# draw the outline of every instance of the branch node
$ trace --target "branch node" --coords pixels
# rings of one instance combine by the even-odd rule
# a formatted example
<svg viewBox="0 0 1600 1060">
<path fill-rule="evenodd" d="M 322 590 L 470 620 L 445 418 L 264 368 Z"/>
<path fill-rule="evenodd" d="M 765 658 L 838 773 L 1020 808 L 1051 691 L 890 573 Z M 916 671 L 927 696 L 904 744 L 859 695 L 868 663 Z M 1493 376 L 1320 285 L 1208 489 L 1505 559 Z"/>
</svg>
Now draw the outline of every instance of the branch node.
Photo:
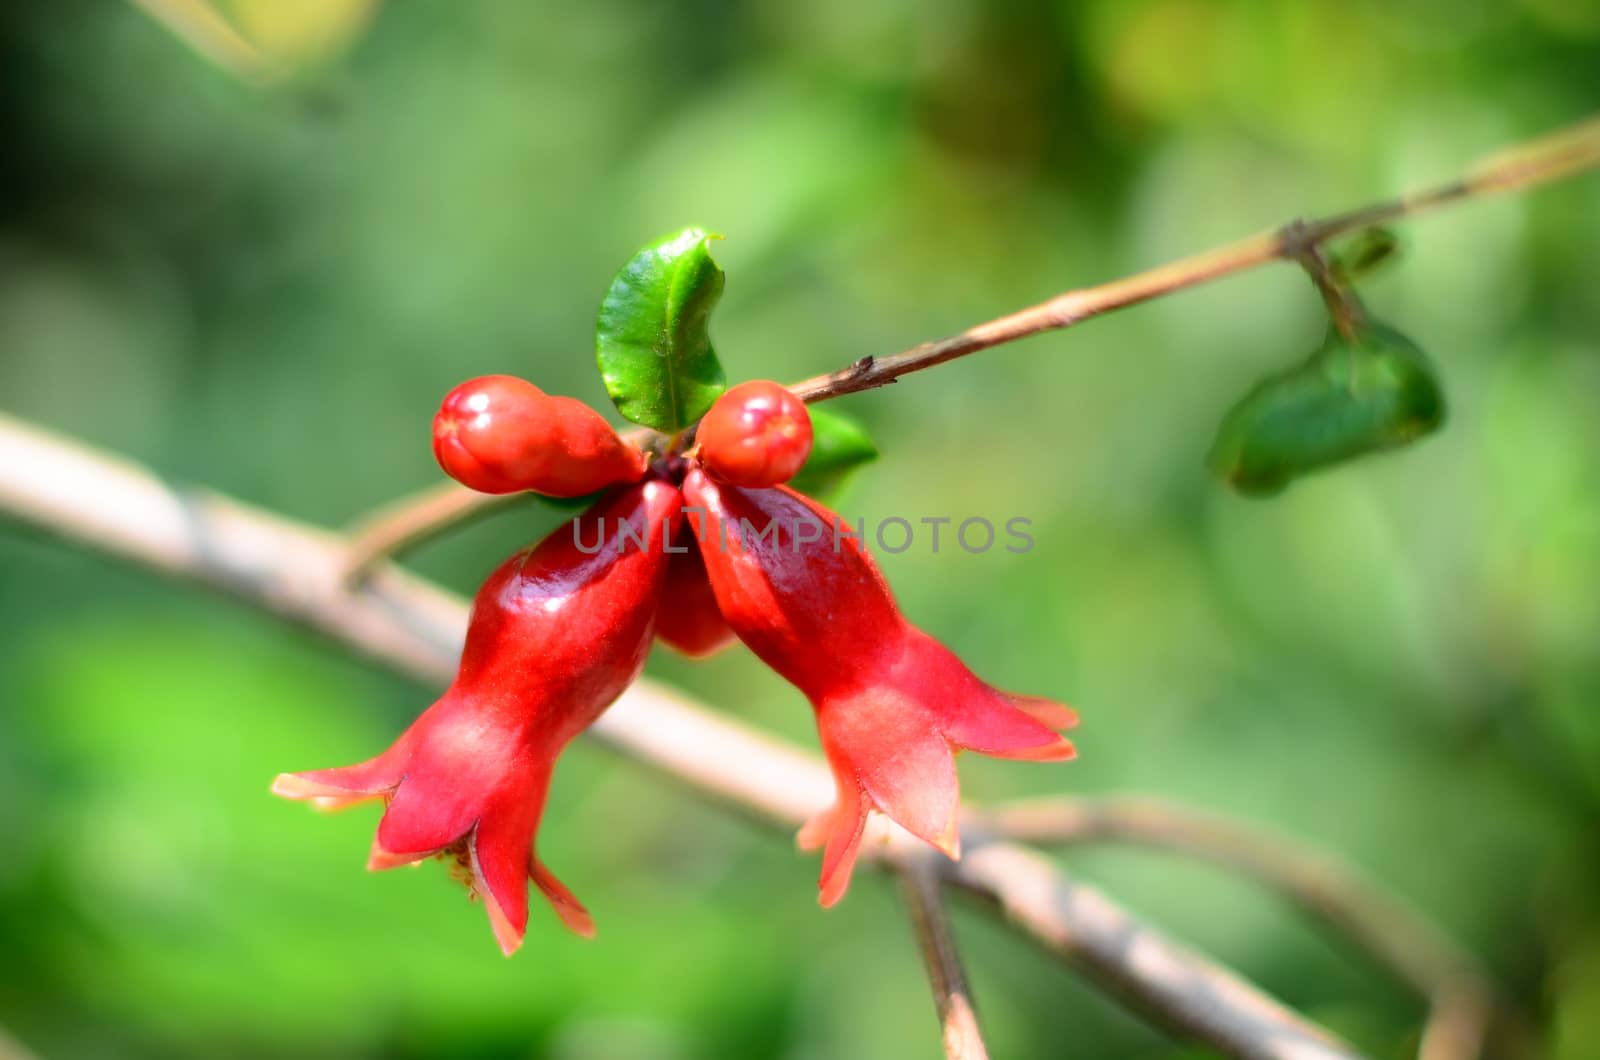
<svg viewBox="0 0 1600 1060">
<path fill-rule="evenodd" d="M 1300 217 L 1291 220 L 1280 227 L 1277 234 L 1277 241 L 1279 248 L 1279 256 L 1293 260 L 1304 260 L 1305 256 L 1319 246 L 1320 240 L 1315 226 L 1306 218 Z"/>
</svg>

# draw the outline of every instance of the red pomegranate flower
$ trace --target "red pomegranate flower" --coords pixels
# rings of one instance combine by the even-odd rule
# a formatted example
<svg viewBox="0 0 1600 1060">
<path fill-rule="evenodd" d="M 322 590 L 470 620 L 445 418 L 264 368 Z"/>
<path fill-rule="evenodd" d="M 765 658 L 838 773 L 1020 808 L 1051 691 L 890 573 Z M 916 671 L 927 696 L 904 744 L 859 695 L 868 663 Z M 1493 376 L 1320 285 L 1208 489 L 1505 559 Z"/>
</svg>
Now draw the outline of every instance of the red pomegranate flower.
<svg viewBox="0 0 1600 1060">
<path fill-rule="evenodd" d="M 680 516 L 681 494 L 671 484 L 653 480 L 612 494 L 532 548 L 516 553 L 488 578 L 475 599 L 458 675 L 444 695 L 415 721 L 385 753 L 350 767 L 280 775 L 273 784 L 274 793 L 332 809 L 382 797 L 387 804 L 372 847 L 368 868 L 384 869 L 439 855 L 454 858 L 471 889 L 483 898 L 497 941 L 508 956 L 522 943 L 528 917 L 527 881 L 531 877 L 569 928 L 582 935 L 594 934 L 593 920 L 574 896 L 534 855 L 533 848 L 555 761 L 566 744 L 596 719 L 638 675 L 648 651 L 666 560 L 663 544 Z"/>
<path fill-rule="evenodd" d="M 820 882 L 820 903 L 832 906 L 846 891 L 869 811 L 877 809 L 951 857 L 959 856 L 958 787 L 952 753 L 963 749 L 1013 759 L 1060 760 L 1074 757 L 1074 747 L 1054 730 L 1075 725 L 1074 712 L 1055 702 L 1001 692 L 979 680 L 952 652 L 904 619 L 881 575 L 848 526 L 826 508 L 788 488 L 746 489 L 717 483 L 697 469 L 684 482 L 690 521 L 700 521 L 701 550 L 719 608 L 734 631 L 759 657 L 809 697 L 838 792 L 835 805 L 801 829 L 803 847 L 825 846 Z"/>
</svg>

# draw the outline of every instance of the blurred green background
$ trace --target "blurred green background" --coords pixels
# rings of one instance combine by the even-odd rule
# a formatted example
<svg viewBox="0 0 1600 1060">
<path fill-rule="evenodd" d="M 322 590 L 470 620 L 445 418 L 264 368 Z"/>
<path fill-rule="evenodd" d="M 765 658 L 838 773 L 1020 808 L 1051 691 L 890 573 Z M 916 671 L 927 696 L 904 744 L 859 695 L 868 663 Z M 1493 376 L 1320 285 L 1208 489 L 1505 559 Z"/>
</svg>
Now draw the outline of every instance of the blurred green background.
<svg viewBox="0 0 1600 1060">
<path fill-rule="evenodd" d="M 594 309 L 612 273 L 644 240 L 691 221 L 718 228 L 729 284 L 712 332 L 731 377 L 801 378 L 1282 221 L 1450 176 L 1477 154 L 1577 119 L 1600 104 L 1600 1 L 1454 0 L 1316 5 L 1270 0 L 585 3 L 244 0 L 222 6 L 291 76 L 262 86 L 215 66 L 133 5 L 106 0 L 0 4 L 0 408 L 293 516 L 332 525 L 437 479 L 426 427 L 439 395 L 466 376 L 506 371 L 604 406 L 591 352 Z M 1318 299 L 1292 267 L 1269 269 L 947 366 L 836 406 L 869 423 L 884 453 L 840 502 L 847 515 L 1031 517 L 1038 546 L 1026 555 L 918 549 L 882 560 L 907 612 L 998 684 L 1065 698 L 1081 708 L 1080 761 L 1060 768 L 963 758 L 967 794 L 1152 792 L 1267 824 L 1328 848 L 1392 886 L 1485 960 L 1562 1060 L 1600 1057 L 1600 178 L 1468 205 L 1405 225 L 1406 258 L 1364 289 L 1371 305 L 1439 359 L 1453 408 L 1448 429 L 1415 449 L 1317 477 L 1266 503 L 1236 499 L 1206 477 L 1201 460 L 1220 412 L 1260 374 L 1303 357 L 1322 332 Z M 430 696 L 267 618 L 0 524 L 0 1024 L 43 1057 L 913 1058 L 938 1055 L 938 1030 L 893 886 L 867 873 L 833 912 L 815 907 L 815 860 L 580 740 L 559 769 L 540 849 L 598 917 L 599 939 L 578 941 L 537 905 L 523 952 L 501 959 L 483 917 L 442 870 L 365 874 L 372 808 L 326 818 L 266 795 L 274 772 L 356 761 L 385 745 Z M 1072 869 L 1383 1058 L 1414 1050 L 1420 1006 L 1357 955 L 1240 881 L 1150 853 L 1082 849 Z M 965 906 L 956 919 L 995 1056 L 1190 1056 Z M 758 724 L 812 742 L 804 701 L 740 650 L 698 666 L 656 653 L 650 671 Z M 503 554 L 556 525 L 556 511 L 524 506 L 423 550 L 415 566 L 464 593 Z"/>
</svg>

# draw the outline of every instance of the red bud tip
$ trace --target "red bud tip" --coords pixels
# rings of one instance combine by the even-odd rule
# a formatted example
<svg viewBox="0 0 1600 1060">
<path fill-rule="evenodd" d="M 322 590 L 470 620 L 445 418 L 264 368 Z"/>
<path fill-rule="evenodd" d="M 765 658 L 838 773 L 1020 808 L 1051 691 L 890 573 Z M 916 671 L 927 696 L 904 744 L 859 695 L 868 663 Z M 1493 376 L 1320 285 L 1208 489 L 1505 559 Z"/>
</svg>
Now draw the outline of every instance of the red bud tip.
<svg viewBox="0 0 1600 1060">
<path fill-rule="evenodd" d="M 549 396 L 531 383 L 511 376 L 495 375 L 468 380 L 447 393 L 433 422 L 434 454 L 445 472 L 472 490 L 493 494 L 529 491 L 557 497 L 580 497 L 618 483 L 637 482 L 644 474 L 648 461 L 644 454 L 622 440 L 596 411 L 574 398 Z"/>
<path fill-rule="evenodd" d="M 753 488 L 771 487 L 787 481 L 797 475 L 810 453 L 813 437 L 811 420 L 803 402 L 790 391 L 776 382 L 758 380 L 737 384 L 719 397 L 695 430 L 700 463 L 714 478 L 729 484 Z"/>
</svg>

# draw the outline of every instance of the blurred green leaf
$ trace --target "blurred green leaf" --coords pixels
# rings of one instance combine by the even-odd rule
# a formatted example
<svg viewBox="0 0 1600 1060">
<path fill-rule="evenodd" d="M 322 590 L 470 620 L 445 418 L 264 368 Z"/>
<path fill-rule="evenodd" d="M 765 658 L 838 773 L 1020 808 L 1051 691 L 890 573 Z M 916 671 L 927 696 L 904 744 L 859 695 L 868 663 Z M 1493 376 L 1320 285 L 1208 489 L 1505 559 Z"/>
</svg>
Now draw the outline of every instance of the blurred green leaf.
<svg viewBox="0 0 1600 1060">
<path fill-rule="evenodd" d="M 682 430 L 699 419 L 725 387 L 725 375 L 709 340 L 709 318 L 724 289 L 724 274 L 709 253 L 710 240 L 721 237 L 692 226 L 646 246 L 617 273 L 601 305 L 597 325 L 597 359 L 609 396 L 623 416 L 634 422 L 668 433 Z"/>
<path fill-rule="evenodd" d="M 1408 339 L 1384 325 L 1368 324 L 1356 341 L 1348 341 L 1331 328 L 1323 346 L 1301 365 L 1261 381 L 1227 412 L 1207 460 L 1214 472 L 1241 493 L 1255 497 L 1280 493 L 1295 477 L 1366 454 L 1404 445 L 1436 429 L 1445 418 L 1442 392 L 1424 353 Z"/>
<path fill-rule="evenodd" d="M 812 407 L 809 412 L 813 433 L 812 449 L 803 467 L 790 483 L 791 487 L 810 496 L 819 497 L 837 488 L 854 469 L 877 458 L 880 453 L 862 426 L 850 417 Z"/>
<path fill-rule="evenodd" d="M 1365 229 L 1351 237 L 1330 254 L 1330 266 L 1337 277 L 1345 283 L 1352 283 L 1397 260 L 1402 247 L 1401 238 L 1391 229 L 1380 226 Z"/>
<path fill-rule="evenodd" d="M 1557 980 L 1557 991 L 1553 1004 L 1554 1012 L 1551 1056 L 1559 1060 L 1574 1060 L 1591 1055 L 1594 1044 L 1600 1041 L 1600 944 L 1591 938 L 1586 947 L 1574 947 L 1575 953 L 1567 959 Z"/>
<path fill-rule="evenodd" d="M 606 492 L 604 490 L 573 497 L 555 497 L 538 494 L 529 494 L 547 506 L 563 512 L 580 512 L 585 510 L 600 498 Z"/>
<path fill-rule="evenodd" d="M 220 6 L 210 0 L 135 0 L 135 5 L 164 26 L 196 52 L 249 83 L 269 82 L 342 52 L 368 26 L 379 0 L 225 0 Z"/>
<path fill-rule="evenodd" d="M 225 5 L 248 38 L 274 60 L 297 68 L 305 64 L 322 61 L 343 51 L 363 33 L 375 16 L 379 0 L 227 0 Z"/>
</svg>

